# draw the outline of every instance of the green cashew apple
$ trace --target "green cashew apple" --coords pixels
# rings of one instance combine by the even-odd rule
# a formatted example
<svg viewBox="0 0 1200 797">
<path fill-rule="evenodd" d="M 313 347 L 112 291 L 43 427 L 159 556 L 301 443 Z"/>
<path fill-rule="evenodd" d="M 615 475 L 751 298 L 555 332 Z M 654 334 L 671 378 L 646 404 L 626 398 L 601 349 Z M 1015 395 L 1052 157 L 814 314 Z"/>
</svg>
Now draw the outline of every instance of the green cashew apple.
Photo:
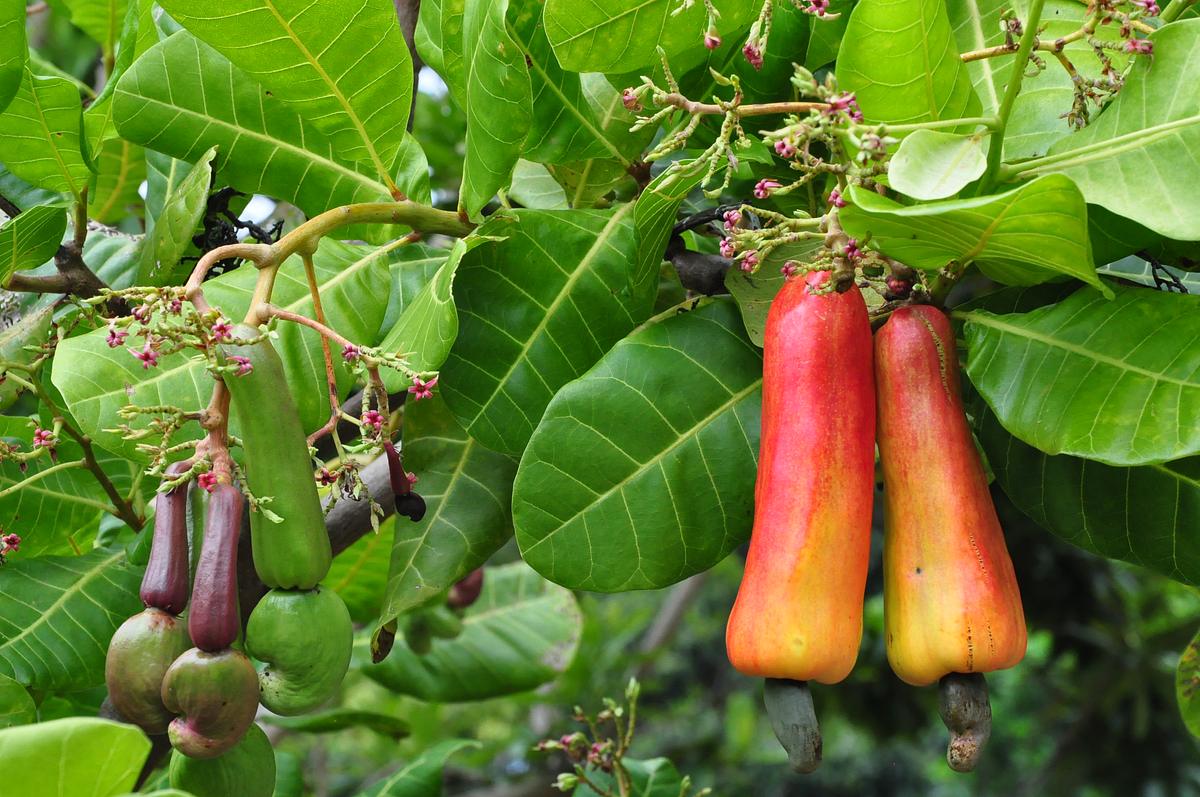
<svg viewBox="0 0 1200 797">
<path fill-rule="evenodd" d="M 118 629 L 112 638 L 106 660 L 105 678 L 112 704 L 123 719 L 140 727 L 149 734 L 165 734 L 173 716 L 162 703 L 161 687 L 164 676 L 171 664 L 191 646 L 185 623 L 178 618 L 158 608 L 148 608 L 126 620 Z"/>
<path fill-rule="evenodd" d="M 273 750 L 266 734 L 258 725 L 252 724 L 236 746 L 216 758 L 200 759 L 174 754 L 169 765 L 169 780 L 171 787 L 189 793 L 195 797 L 271 797 L 275 789 L 276 768 Z"/>
<path fill-rule="evenodd" d="M 162 701 L 167 709 L 178 716 L 169 724 L 168 733 L 172 746 L 184 755 L 196 758 L 214 758 L 233 748 L 252 724 L 257 711 L 258 678 L 253 665 L 244 653 L 230 649 L 214 653 L 192 648 L 182 654 L 167 670 L 162 683 Z"/>
<path fill-rule="evenodd" d="M 343 680 L 350 662 L 353 630 L 349 613 L 340 597 L 332 589 L 319 588 L 303 591 L 272 589 L 256 606 L 247 622 L 245 639 L 247 653 L 266 664 L 259 675 L 260 699 L 263 705 L 277 714 L 286 715 L 302 714 L 315 708 L 331 697 Z"/>
</svg>

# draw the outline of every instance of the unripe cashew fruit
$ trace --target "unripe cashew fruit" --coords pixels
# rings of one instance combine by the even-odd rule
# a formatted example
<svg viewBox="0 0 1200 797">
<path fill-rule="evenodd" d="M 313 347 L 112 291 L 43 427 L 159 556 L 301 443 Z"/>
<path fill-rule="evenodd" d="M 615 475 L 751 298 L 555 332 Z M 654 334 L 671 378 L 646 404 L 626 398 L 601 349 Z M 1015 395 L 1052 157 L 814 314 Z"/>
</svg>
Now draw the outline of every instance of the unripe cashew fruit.
<svg viewBox="0 0 1200 797">
<path fill-rule="evenodd" d="M 245 639 L 247 652 L 266 664 L 259 675 L 260 700 L 269 710 L 282 715 L 302 714 L 315 708 L 330 698 L 341 684 L 350 663 L 353 629 L 348 609 L 334 590 L 319 587 L 308 591 L 272 589 L 255 607 L 248 620 Z"/>
<path fill-rule="evenodd" d="M 189 793 L 195 797 L 271 797 L 275 790 L 276 768 L 274 753 L 266 733 L 257 724 L 252 724 L 236 746 L 216 758 L 199 759 L 177 754 L 172 755 L 169 767 L 169 780 L 171 787 Z"/>
<path fill-rule="evenodd" d="M 304 430 L 285 378 L 281 360 L 268 339 L 249 345 L 222 345 L 222 355 L 247 357 L 253 370 L 242 376 L 228 376 L 225 380 L 240 427 L 248 490 L 257 497 L 273 499 L 265 507 L 283 520 L 276 524 L 260 510 L 251 513 L 253 560 L 259 576 L 268 587 L 303 590 L 314 588 L 329 570 L 332 554 Z M 256 328 L 238 324 L 233 334 L 240 338 L 254 338 L 260 334 Z"/>
<path fill-rule="evenodd" d="M 743 579 L 727 625 L 726 641 L 729 660 L 742 673 L 768 678 L 835 683 L 848 676 L 856 660 L 861 636 L 863 602 L 868 564 L 874 482 L 875 399 L 870 325 L 862 296 L 854 285 L 844 292 L 811 293 L 810 288 L 822 285 L 828 275 L 814 272 L 805 279 L 789 279 L 771 304 L 765 329 L 762 424 L 753 531 Z"/>
<path fill-rule="evenodd" d="M 933 683 L 949 673 L 980 673 L 1010 667 L 1020 661 L 1026 651 L 1026 631 L 1018 585 L 989 491 L 986 475 L 963 412 L 954 334 L 945 315 L 931 306 L 905 306 L 894 312 L 875 337 L 878 402 L 878 440 L 885 490 L 884 593 L 885 640 L 889 662 L 900 679 L 917 686 Z"/>
<path fill-rule="evenodd" d="M 196 758 L 211 758 L 221 755 L 235 746 L 253 722 L 258 706 L 258 677 L 253 665 L 244 653 L 230 649 L 213 654 L 193 647 L 180 655 L 167 671 L 162 682 L 162 701 L 168 710 L 178 715 L 169 725 L 168 734 L 172 746 L 184 755 Z"/>
<path fill-rule="evenodd" d="M 188 547 L 186 521 L 188 485 L 184 483 L 166 493 L 159 493 L 154 501 L 156 508 L 151 550 L 140 589 L 140 596 L 145 606 L 161 609 L 172 615 L 178 615 L 186 608 L 189 591 Z M 189 470 L 191 462 L 178 462 L 167 467 L 166 475 L 172 479 Z"/>
<path fill-rule="evenodd" d="M 199 649 L 214 653 L 226 649 L 237 639 L 240 629 L 240 620 L 237 583 L 237 547 L 242 518 L 243 497 L 237 488 L 229 484 L 218 484 L 212 490 L 205 518 L 204 537 L 200 558 L 196 570 L 188 627 L 192 641 Z"/>
<path fill-rule="evenodd" d="M 174 715 L 162 704 L 161 691 L 164 676 L 171 664 L 191 646 L 185 625 L 180 619 L 157 608 L 149 608 L 128 619 L 118 628 L 110 643 L 106 659 L 105 678 L 111 702 L 121 717 L 140 727 L 149 734 L 164 734 Z"/>
</svg>

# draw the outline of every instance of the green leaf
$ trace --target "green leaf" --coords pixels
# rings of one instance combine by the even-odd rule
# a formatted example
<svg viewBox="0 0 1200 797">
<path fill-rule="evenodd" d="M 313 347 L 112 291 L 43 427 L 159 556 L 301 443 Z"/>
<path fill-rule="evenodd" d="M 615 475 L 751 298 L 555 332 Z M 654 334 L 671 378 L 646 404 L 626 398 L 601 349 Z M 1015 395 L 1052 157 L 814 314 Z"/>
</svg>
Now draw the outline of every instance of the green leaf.
<svg viewBox="0 0 1200 797">
<path fill-rule="evenodd" d="M 508 192 L 509 197 L 527 208 L 555 210 L 568 209 L 568 205 L 565 191 L 544 165 L 520 158 L 514 170 L 512 182 Z"/>
<path fill-rule="evenodd" d="M 53 309 L 50 305 L 23 312 L 21 318 L 10 326 L 0 331 L 0 361 L 24 365 L 33 361 L 38 353 L 25 350 L 27 346 L 39 346 L 47 340 L 53 316 Z M 13 379 L 0 380 L 0 411 L 10 407 L 22 389 Z"/>
<path fill-rule="evenodd" d="M 811 71 L 815 70 L 832 62 L 837 56 L 849 19 L 850 13 L 854 6 L 854 0 L 832 0 L 828 8 L 828 15 L 823 19 L 817 20 L 812 26 L 803 65 Z M 835 18 L 829 17 L 836 14 Z"/>
<path fill-rule="evenodd" d="M 396 515 L 381 524 L 378 533 L 369 532 L 335 557 L 328 573 L 322 582 L 324 586 L 335 590 L 346 605 L 353 620 L 358 623 L 371 623 L 378 619 L 387 582 L 391 537 L 397 524 Z"/>
<path fill-rule="evenodd" d="M 447 259 L 448 250 L 434 248 L 424 244 L 414 243 L 393 249 L 391 267 L 392 286 L 387 309 L 379 333 L 371 341 L 371 345 L 378 345 L 397 322 L 403 312 L 430 281 Z"/>
<path fill-rule="evenodd" d="M 904 138 L 889 165 L 888 180 L 892 188 L 915 199 L 924 200 L 944 199 L 955 195 L 963 188 L 983 175 L 986 169 L 986 158 L 990 137 L 986 132 L 964 135 L 921 129 Z"/>
<path fill-rule="evenodd" d="M 22 3 L 10 2 L 0 8 L 0 112 L 3 112 L 19 90 L 23 76 L 28 52 L 25 32 L 26 12 Z"/>
<path fill-rule="evenodd" d="M 459 320 L 452 292 L 456 273 L 465 253 L 494 238 L 473 234 L 455 242 L 447 258 L 434 276 L 405 307 L 394 327 L 389 330 L 380 345 L 383 351 L 404 353 L 413 369 L 419 372 L 437 370 L 446 359 L 458 334 Z M 389 391 L 396 392 L 407 388 L 410 383 L 402 374 L 389 370 L 382 373 L 383 382 Z"/>
<path fill-rule="evenodd" d="M 945 6 L 942 0 L 860 0 L 851 13 L 837 60 L 836 71 L 839 89 L 855 94 L 867 122 L 910 123 L 978 116 L 981 106 L 965 66 L 961 63 Z"/>
<path fill-rule="evenodd" d="M 532 100 L 530 78 L 524 54 L 507 30 L 505 20 L 509 0 L 467 0 L 463 17 L 463 39 L 466 56 L 465 72 L 467 127 L 463 178 L 458 207 L 475 220 L 497 191 L 507 187 L 532 121 Z"/>
<path fill-rule="evenodd" d="M 20 773 L 20 795 L 69 795 L 73 797 L 109 797 L 126 793 L 133 787 L 151 747 L 150 739 L 136 726 L 95 718 L 75 717 L 0 730 L 0 756 L 11 773 Z"/>
<path fill-rule="evenodd" d="M 63 396 L 80 426 L 98 445 L 140 463 L 147 457 L 114 428 L 121 422 L 117 412 L 127 404 L 143 406 L 167 404 L 198 409 L 208 404 L 212 383 L 201 362 L 184 353 L 163 356 L 155 369 L 145 369 L 127 350 L 142 341 L 131 336 L 123 347 L 111 348 L 106 343 L 107 330 L 103 327 L 62 342 L 55 356 L 51 380 Z M 323 238 L 313 260 L 329 323 L 355 341 L 375 338 L 389 297 L 377 287 L 388 282 L 388 252 L 404 243 L 400 240 L 380 247 L 347 244 Z M 321 427 L 329 417 L 328 392 L 320 338 L 314 330 L 292 324 L 279 325 L 275 343 L 306 431 Z M 241 318 L 249 305 L 256 277 L 254 269 L 240 268 L 205 283 L 206 297 L 229 318 Z M 292 311 L 312 316 L 312 300 L 299 256 L 284 263 L 275 280 L 273 303 Z M 350 388 L 351 376 L 340 356 L 333 359 L 340 390 Z M 174 438 L 177 443 L 200 435 L 194 424 L 182 429 Z M 140 416 L 129 424 L 136 429 L 146 429 L 148 418 Z M 236 418 L 231 429 L 237 435 Z"/>
<path fill-rule="evenodd" d="M 706 30 L 706 11 L 703 3 L 682 4 L 673 0 L 609 0 L 601 4 L 588 0 L 547 0 L 544 15 L 547 36 L 562 67 L 570 71 L 616 73 L 632 72 L 659 61 L 656 48 L 662 47 L 669 58 L 698 46 Z M 754 19 L 761 5 L 757 0 L 714 0 L 713 4 L 718 11 L 717 28 L 721 34 L 731 34 L 742 29 Z M 682 7 L 686 9 L 677 14 L 671 13 Z"/>
<path fill-rule="evenodd" d="M 561 389 L 547 409 L 520 463 L 512 504 L 517 541 L 525 561 L 549 579 L 571 588 L 606 592 L 663 587 L 711 567 L 748 536 L 751 524 L 761 396 L 761 355 L 745 335 L 734 303 L 716 300 L 644 327 L 620 342 L 587 374 Z"/>
<path fill-rule="evenodd" d="M 119 138 L 111 138 L 104 143 L 96 157 L 99 172 L 89 193 L 89 214 L 92 219 L 108 224 L 118 223 L 129 215 L 140 215 L 141 198 L 138 191 L 147 174 L 145 153 L 142 147 Z"/>
<path fill-rule="evenodd" d="M 862 240 L 870 235 L 872 247 L 911 266 L 930 271 L 941 269 L 949 262 L 976 263 L 988 276 L 1007 284 L 1021 285 L 1036 284 L 1065 274 L 1107 291 L 1093 269 L 1084 199 L 1069 179 L 1051 175 L 1002 194 L 905 206 L 871 192 L 853 186 L 850 193 L 852 204 L 841 211 L 840 219 L 847 233 Z"/>
<path fill-rule="evenodd" d="M 1060 303 L 1021 314 L 995 315 L 979 309 L 962 314 L 969 354 L 966 372 L 1005 428 L 1025 442 L 1049 454 L 1069 454 L 1118 466 L 1152 464 L 1200 454 L 1200 347 L 1184 343 L 1200 339 L 1200 298 L 1114 285 L 1116 299 L 1108 301 L 1092 288 L 1082 288 Z"/>
<path fill-rule="evenodd" d="M 84 31 L 87 35 L 100 44 L 103 53 L 111 55 L 114 51 L 120 34 L 128 0 L 63 0 L 69 12 L 72 24 Z"/>
<path fill-rule="evenodd" d="M 42 557 L 26 560 L 14 558 L 0 569 L 0 674 L 6 674 L 26 686 L 45 691 L 92 686 L 103 683 L 105 658 L 109 641 L 119 625 L 143 607 L 138 594 L 143 569 L 127 563 L 125 551 L 99 549 L 77 557 Z"/>
<path fill-rule="evenodd" d="M 1173 279 L 1186 292 L 1192 294 L 1200 294 L 1200 273 L 1187 271 L 1160 264 L 1157 269 L 1149 262 L 1139 257 L 1130 256 L 1096 268 L 1101 275 L 1116 277 L 1149 287 L 1169 291 L 1178 290 Z"/>
<path fill-rule="evenodd" d="M 443 368 L 443 395 L 459 422 L 473 438 L 498 451 L 519 455 L 557 389 L 587 370 L 617 341 L 651 313 L 653 298 L 648 290 L 633 293 L 628 290 L 630 266 L 634 258 L 633 205 L 625 204 L 613 211 L 517 211 L 491 222 L 483 229 L 506 239 L 465 257 L 453 290 L 461 319 L 460 333 Z"/>
<path fill-rule="evenodd" d="M 81 152 L 82 109 L 78 92 L 70 81 L 62 78 L 35 76 L 27 66 L 19 89 L 0 119 L 0 156 L 10 172 L 36 187 L 79 196 L 87 184 L 90 173 Z"/>
<path fill-rule="evenodd" d="M 1183 651 L 1178 662 L 1176 677 L 1176 696 L 1184 724 L 1192 735 L 1200 737 L 1200 634 L 1197 634 Z"/>
<path fill-rule="evenodd" d="M 0 225 L 0 284 L 4 284 L 14 272 L 38 267 L 53 257 L 62 241 L 67 227 L 67 216 L 63 207 L 54 205 L 44 205 L 31 208 Z"/>
<path fill-rule="evenodd" d="M 37 707 L 27 689 L 15 680 L 5 675 L 0 675 L 0 729 L 23 725 L 35 722 L 37 717 Z"/>
<path fill-rule="evenodd" d="M 397 519 L 383 611 L 379 614 L 381 624 L 439 597 L 457 581 L 482 564 L 511 537 L 510 503 L 517 463 L 509 456 L 488 450 L 461 430 L 439 396 L 406 405 L 403 452 L 405 467 L 420 476 L 417 488 L 428 506 L 424 519 L 417 523 Z"/>
<path fill-rule="evenodd" d="M 448 758 L 461 749 L 478 747 L 480 743 L 472 741 L 452 739 L 437 743 L 426 750 L 418 757 L 390 776 L 378 782 L 359 794 L 358 797 L 440 797 L 442 791 L 443 769 Z"/>
<path fill-rule="evenodd" d="M 283 102 L 266 93 L 249 75 L 188 33 L 179 32 L 146 51 L 118 81 L 113 100 L 113 116 L 122 138 L 187 162 L 194 162 L 213 145 L 218 145 L 218 167 L 223 179 L 247 192 L 259 192 L 294 203 L 311 216 L 345 203 L 389 200 L 388 187 L 376 177 L 361 173 L 341 159 L 329 139 Z"/>
<path fill-rule="evenodd" d="M 689 194 L 699 185 L 704 172 L 703 163 L 696 161 L 683 161 L 673 164 L 655 178 L 638 197 L 635 207 L 636 265 L 631 284 L 638 285 L 651 281 L 657 276 L 679 209 Z"/>
<path fill-rule="evenodd" d="M 0 489 L 11 489 L 20 482 L 20 487 L 0 498 L 0 526 L 8 532 L 17 532 L 22 536 L 21 557 L 71 553 L 89 545 L 91 539 L 78 537 L 80 527 L 95 520 L 98 514 L 111 505 L 110 500 L 92 473 L 80 467 L 57 470 L 42 476 L 55 463 L 48 457 L 41 457 L 28 463 L 24 471 L 12 460 L 0 464 Z M 133 468 L 125 461 L 102 450 L 94 452 L 98 462 L 120 493 L 125 494 L 132 488 Z M 11 416 L 0 416 L 0 437 L 24 451 L 30 451 L 33 428 L 27 419 Z M 63 463 L 83 460 L 83 451 L 75 441 L 63 434 L 56 447 L 57 460 Z"/>
<path fill-rule="evenodd" d="M 1056 142 L 1047 157 L 1011 168 L 1017 180 L 1051 172 L 1061 172 L 1076 182 L 1088 202 L 1098 204 L 1172 239 L 1200 240 L 1200 197 L 1194 189 L 1200 177 L 1200 165 L 1186 155 L 1200 150 L 1200 92 L 1182 91 L 1178 87 L 1200 83 L 1200 19 L 1175 22 L 1160 29 L 1148 38 L 1155 44 L 1153 58 L 1137 58 L 1120 93 L 1089 126 Z"/>
<path fill-rule="evenodd" d="M 465 611 L 462 633 L 452 639 L 434 639 L 430 653 L 419 655 L 404 646 L 397 646 L 382 664 L 365 666 L 364 673 L 391 690 L 427 701 L 439 703 L 479 700 L 531 690 L 558 677 L 574 658 L 582 628 L 582 617 L 572 592 L 547 582 L 522 563 L 518 562 L 487 569 L 480 598 Z"/>
<path fill-rule="evenodd" d="M 632 787 L 632 797 L 679 797 L 682 793 L 682 779 L 675 766 L 669 759 L 661 758 L 642 760 L 623 758 L 622 762 L 629 774 Z M 600 771 L 589 772 L 589 777 L 596 785 L 609 789 L 618 788 L 613 776 Z M 602 797 L 585 784 L 581 784 L 573 792 L 574 797 Z"/>
<path fill-rule="evenodd" d="M 751 341 L 761 349 L 763 343 L 766 320 L 772 301 L 786 280 L 781 271 L 782 263 L 787 260 L 794 260 L 799 263 L 806 263 L 824 246 L 821 239 L 783 245 L 774 250 L 763 260 L 758 272 L 750 276 L 735 268 L 730 268 L 725 274 L 725 284 L 740 309 L 746 331 Z"/>
<path fill-rule="evenodd" d="M 181 259 L 192 244 L 192 237 L 204 214 L 212 180 L 212 163 L 217 153 L 215 145 L 201 156 L 187 174 L 170 188 L 170 192 L 164 197 L 162 210 L 154 219 L 153 232 L 143 250 L 143 260 L 139 275 L 139 284 L 152 285 L 175 285 L 184 283 L 192 270 L 194 263 L 180 263 Z"/>
<path fill-rule="evenodd" d="M 384 181 L 390 180 L 405 134 L 412 92 L 412 63 L 397 21 L 395 6 L 387 0 L 356 0 L 352 3 L 314 3 L 303 0 L 227 0 L 219 4 L 196 3 L 189 0 L 165 0 L 161 4 L 174 19 L 220 53 L 325 133 L 342 160 L 367 165 L 367 171 Z"/>
<path fill-rule="evenodd" d="M 363 728 L 393 739 L 400 739 L 409 735 L 409 724 L 396 716 L 375 712 L 341 708 L 336 708 L 301 716 L 280 716 L 269 714 L 263 715 L 262 720 L 267 724 L 302 733 L 331 733 L 353 728 Z"/>
<path fill-rule="evenodd" d="M 977 435 L 998 482 L 1015 505 L 1045 529 L 1072 544 L 1101 555 L 1146 567 L 1188 584 L 1200 584 L 1200 458 L 1194 457 L 1169 463 L 1131 467 L 1115 467 L 1090 460 L 1065 455 L 1049 456 L 1011 436 L 985 406 L 974 412 Z"/>
</svg>

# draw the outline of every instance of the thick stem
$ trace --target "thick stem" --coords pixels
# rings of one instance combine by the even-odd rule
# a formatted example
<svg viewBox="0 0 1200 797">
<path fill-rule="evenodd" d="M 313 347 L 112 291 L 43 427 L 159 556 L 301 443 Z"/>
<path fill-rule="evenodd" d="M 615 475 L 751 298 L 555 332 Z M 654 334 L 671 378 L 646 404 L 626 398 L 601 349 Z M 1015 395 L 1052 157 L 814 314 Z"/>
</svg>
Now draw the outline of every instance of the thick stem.
<svg viewBox="0 0 1200 797">
<path fill-rule="evenodd" d="M 991 734 L 991 711 L 986 681 L 982 673 L 961 674 L 952 673 L 939 680 L 939 713 L 943 722 L 952 735 L 947 749 L 947 762 L 955 772 L 970 772 L 974 770 Z"/>
<path fill-rule="evenodd" d="M 810 691 L 807 682 L 769 678 L 764 680 L 764 701 L 774 733 L 788 754 L 790 767 L 798 773 L 807 774 L 816 770 L 822 759 L 822 738 Z"/>
<path fill-rule="evenodd" d="M 1194 4 L 1198 0 L 1172 0 L 1159 16 L 1163 24 L 1172 22 L 1179 18 L 1190 6 Z"/>
<path fill-rule="evenodd" d="M 995 184 L 1001 161 L 1005 131 L 1015 101 L 1020 91 L 1028 59 L 1037 38 L 1037 32 L 1045 0 L 1031 0 L 1028 15 L 1023 22 L 1024 30 L 1019 44 L 1009 80 L 997 114 L 997 124 L 994 128 L 993 137 L 989 148 L 987 169 L 982 180 L 982 193 L 988 191 Z"/>
</svg>

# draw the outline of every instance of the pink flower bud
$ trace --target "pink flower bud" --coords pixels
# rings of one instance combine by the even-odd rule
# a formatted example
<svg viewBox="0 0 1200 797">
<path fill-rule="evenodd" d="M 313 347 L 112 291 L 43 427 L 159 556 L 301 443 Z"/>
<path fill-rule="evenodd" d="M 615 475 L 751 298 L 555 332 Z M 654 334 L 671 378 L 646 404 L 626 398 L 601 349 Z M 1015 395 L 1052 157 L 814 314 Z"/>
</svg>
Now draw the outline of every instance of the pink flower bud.
<svg viewBox="0 0 1200 797">
<path fill-rule="evenodd" d="M 721 45 L 722 41 L 720 37 L 715 29 L 709 29 L 704 36 L 704 46 L 710 50 L 715 50 Z"/>
<path fill-rule="evenodd" d="M 723 238 L 720 243 L 719 250 L 722 257 L 729 258 L 733 258 L 737 252 L 736 247 L 732 239 L 728 238 Z"/>
<path fill-rule="evenodd" d="M 758 41 L 747 41 L 742 50 L 744 56 L 754 69 L 759 70 L 763 67 L 763 55 Z"/>
<path fill-rule="evenodd" d="M 756 184 L 753 192 L 755 197 L 759 199 L 765 199 L 769 197 L 772 192 L 782 187 L 781 183 L 774 180 L 763 178 Z"/>
<path fill-rule="evenodd" d="M 775 142 L 774 147 L 775 152 L 782 158 L 789 159 L 795 156 L 797 152 L 795 145 L 789 139 L 781 139 Z"/>
</svg>

